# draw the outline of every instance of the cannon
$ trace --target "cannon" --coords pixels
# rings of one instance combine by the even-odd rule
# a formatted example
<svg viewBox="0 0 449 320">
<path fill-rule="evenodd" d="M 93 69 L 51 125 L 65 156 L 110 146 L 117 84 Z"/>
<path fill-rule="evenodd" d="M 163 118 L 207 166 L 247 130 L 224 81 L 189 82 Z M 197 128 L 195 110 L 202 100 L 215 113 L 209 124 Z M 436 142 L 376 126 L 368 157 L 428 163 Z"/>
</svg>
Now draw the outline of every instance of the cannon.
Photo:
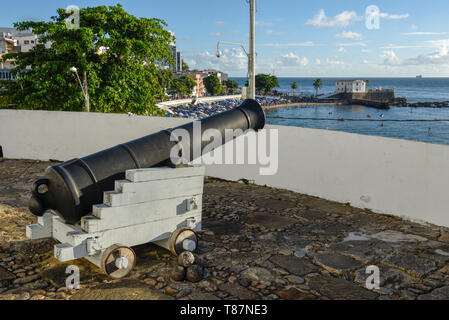
<svg viewBox="0 0 449 320">
<path fill-rule="evenodd" d="M 184 141 L 175 140 L 174 130 L 183 129 L 190 137 L 190 143 L 196 138 L 195 123 L 190 123 L 177 128 L 165 130 L 80 159 L 75 159 L 48 168 L 43 177 L 33 184 L 29 208 L 32 213 L 38 217 L 37 224 L 27 225 L 26 236 L 32 240 L 53 238 L 59 242 L 54 249 L 54 255 L 59 261 L 64 262 L 85 258 L 102 269 L 112 278 L 119 279 L 129 275 L 136 262 L 136 254 L 131 247 L 148 243 L 154 243 L 178 255 L 185 251 L 195 251 L 198 244 L 197 232 L 202 228 L 202 201 L 205 167 L 191 165 L 177 166 L 170 161 L 173 149 Z M 234 138 L 225 134 L 227 129 L 246 131 L 263 129 L 265 125 L 265 115 L 258 101 L 247 99 L 238 108 L 201 120 L 201 134 L 210 129 L 217 129 L 222 135 L 221 145 Z M 191 148 L 187 161 L 192 161 L 196 155 L 191 144 L 181 146 Z M 201 141 L 200 146 L 202 156 L 211 141 Z"/>
<path fill-rule="evenodd" d="M 115 181 L 124 179 L 126 170 L 145 168 L 165 165 L 170 158 L 170 152 L 177 142 L 171 140 L 171 133 L 177 129 L 184 129 L 188 131 L 193 142 L 193 122 L 175 129 L 165 130 L 131 142 L 123 144 L 81 159 L 76 159 L 53 166 L 47 169 L 43 178 L 35 182 L 32 188 L 32 194 L 29 204 L 30 211 L 37 216 L 42 216 L 47 210 L 53 210 L 64 219 L 65 223 L 74 224 L 79 222 L 83 216 L 87 215 L 92 211 L 92 206 L 102 202 L 104 191 L 113 190 Z M 216 129 L 222 132 L 223 139 L 225 139 L 225 129 L 259 130 L 265 127 L 265 116 L 263 110 L 257 101 L 248 99 L 243 102 L 238 108 L 210 117 L 201 121 L 201 127 L 203 132 L 209 129 Z M 209 143 L 202 141 L 202 149 Z M 194 156 L 192 151 L 189 156 Z"/>
</svg>

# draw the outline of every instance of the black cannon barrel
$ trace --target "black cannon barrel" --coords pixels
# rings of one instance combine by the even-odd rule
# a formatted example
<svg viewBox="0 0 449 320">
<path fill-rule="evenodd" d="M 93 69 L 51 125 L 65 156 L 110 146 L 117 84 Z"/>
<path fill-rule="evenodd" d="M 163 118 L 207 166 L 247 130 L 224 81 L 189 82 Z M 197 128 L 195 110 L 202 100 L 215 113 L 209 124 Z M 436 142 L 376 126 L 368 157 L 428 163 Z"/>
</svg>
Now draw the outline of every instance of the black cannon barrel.
<svg viewBox="0 0 449 320">
<path fill-rule="evenodd" d="M 131 169 L 148 168 L 164 165 L 170 161 L 170 152 L 177 143 L 171 139 L 172 132 L 177 129 L 183 129 L 189 132 L 192 142 L 194 124 L 190 123 L 177 128 L 165 130 L 80 159 L 76 159 L 50 167 L 46 171 L 43 178 L 35 182 L 32 189 L 32 196 L 29 203 L 29 209 L 35 216 L 41 216 L 48 210 L 53 210 L 64 219 L 66 223 L 75 224 L 79 222 L 82 217 L 91 213 L 93 205 L 103 203 L 103 192 L 114 190 L 115 180 L 124 180 L 126 171 Z M 240 129 L 244 131 L 252 129 L 257 131 L 263 129 L 265 125 L 265 115 L 263 109 L 257 101 L 249 99 L 243 102 L 238 108 L 210 117 L 201 121 L 201 133 L 210 129 L 215 129 L 221 131 L 223 138 L 226 129 Z M 194 160 L 194 153 L 190 151 L 190 160 Z M 209 142 L 202 141 L 202 150 Z M 226 142 L 224 137 L 222 143 Z"/>
</svg>

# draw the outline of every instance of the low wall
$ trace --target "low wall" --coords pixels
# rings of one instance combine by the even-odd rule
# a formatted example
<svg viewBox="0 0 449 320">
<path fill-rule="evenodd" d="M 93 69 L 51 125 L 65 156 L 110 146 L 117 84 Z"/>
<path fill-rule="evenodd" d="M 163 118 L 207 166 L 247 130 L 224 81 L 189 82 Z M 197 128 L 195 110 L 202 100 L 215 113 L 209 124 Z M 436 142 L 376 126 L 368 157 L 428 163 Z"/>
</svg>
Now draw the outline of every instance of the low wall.
<svg viewBox="0 0 449 320">
<path fill-rule="evenodd" d="M 279 170 L 275 176 L 259 176 L 259 167 L 250 165 L 212 166 L 207 168 L 207 175 L 230 180 L 238 180 L 242 178 L 253 180 L 258 184 L 286 189 L 343 203 L 349 203 L 356 207 L 370 209 L 379 213 L 392 214 L 412 219 L 449 227 L 449 198 L 447 194 L 449 187 L 449 147 L 409 141 L 345 133 L 292 127 L 268 126 L 268 129 L 277 129 L 279 133 Z M 180 125 L 188 120 L 162 118 L 140 117 L 123 115 L 0 110 L 0 142 L 5 158 L 49 160 L 47 159 L 66 160 L 87 155 L 95 152 L 163 129 Z"/>
</svg>

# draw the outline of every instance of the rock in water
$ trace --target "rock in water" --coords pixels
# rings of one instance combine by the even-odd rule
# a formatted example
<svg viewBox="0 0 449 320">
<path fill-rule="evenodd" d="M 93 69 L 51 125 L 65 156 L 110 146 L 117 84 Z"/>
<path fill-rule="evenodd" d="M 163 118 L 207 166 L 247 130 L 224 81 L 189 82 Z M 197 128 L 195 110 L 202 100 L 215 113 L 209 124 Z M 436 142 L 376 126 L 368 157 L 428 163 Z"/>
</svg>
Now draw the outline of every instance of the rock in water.
<svg viewBox="0 0 449 320">
<path fill-rule="evenodd" d="M 183 252 L 178 258 L 178 263 L 179 265 L 187 268 L 195 264 L 195 259 L 194 255 L 190 252 L 186 251 L 187 252 Z"/>
<path fill-rule="evenodd" d="M 184 267 L 180 266 L 175 266 L 171 273 L 171 279 L 177 282 L 179 282 L 184 281 L 184 280 L 186 277 L 186 270 Z"/>
<path fill-rule="evenodd" d="M 189 282 L 195 283 L 199 282 L 203 279 L 204 273 L 204 269 L 202 266 L 198 265 L 193 265 L 188 268 L 187 267 L 186 278 Z"/>
</svg>

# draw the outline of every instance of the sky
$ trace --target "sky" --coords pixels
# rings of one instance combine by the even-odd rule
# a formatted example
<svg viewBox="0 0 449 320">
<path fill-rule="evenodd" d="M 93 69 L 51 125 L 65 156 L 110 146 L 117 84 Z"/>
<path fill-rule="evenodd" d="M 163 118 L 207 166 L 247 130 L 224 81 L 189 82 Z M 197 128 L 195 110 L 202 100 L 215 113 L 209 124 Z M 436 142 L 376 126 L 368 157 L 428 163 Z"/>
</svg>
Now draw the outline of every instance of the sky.
<svg viewBox="0 0 449 320">
<path fill-rule="evenodd" d="M 280 77 L 411 77 L 419 75 L 427 77 L 449 77 L 449 1 L 445 0 L 369 0 L 351 0 L 341 1 L 329 0 L 313 1 L 291 0 L 257 0 L 256 29 L 256 73 L 270 73 Z M 0 11 L 0 27 L 12 27 L 14 22 L 26 20 L 47 20 L 56 13 L 56 8 L 65 8 L 72 4 L 79 7 L 122 4 L 126 11 L 138 17 L 159 18 L 167 21 L 169 30 L 176 35 L 178 49 L 183 52 L 184 59 L 191 69 L 216 68 L 235 77 L 247 75 L 247 58 L 239 46 L 222 46 L 222 56 L 219 60 L 215 54 L 218 41 L 240 42 L 248 49 L 249 25 L 249 6 L 245 0 L 160 0 L 90 1 L 78 0 L 60 1 L 52 0 L 40 1 L 24 0 L 20 1 L 0 0 L 0 7 L 9 9 Z"/>
</svg>

